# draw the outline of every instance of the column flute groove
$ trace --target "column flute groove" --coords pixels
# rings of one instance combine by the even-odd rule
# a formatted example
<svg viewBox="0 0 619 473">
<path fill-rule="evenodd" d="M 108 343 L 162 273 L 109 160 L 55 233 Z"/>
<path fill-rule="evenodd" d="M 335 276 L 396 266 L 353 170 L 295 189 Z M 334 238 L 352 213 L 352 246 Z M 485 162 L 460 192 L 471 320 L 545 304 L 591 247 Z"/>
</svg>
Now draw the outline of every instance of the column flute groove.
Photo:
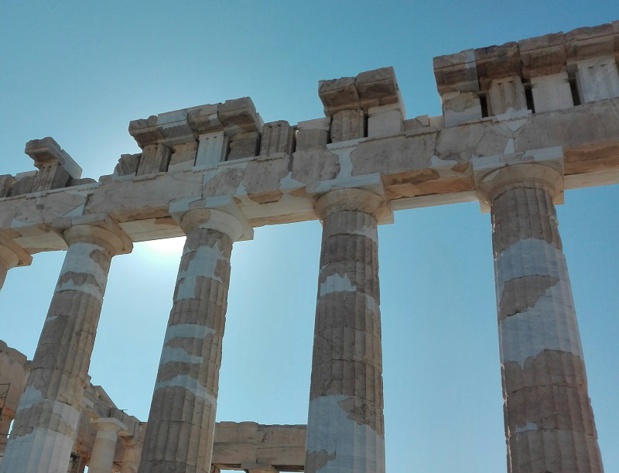
<svg viewBox="0 0 619 473">
<path fill-rule="evenodd" d="M 315 208 L 323 223 L 323 228 L 314 340 L 307 435 L 305 472 L 310 473 L 322 472 L 381 473 L 385 470 L 381 334 L 379 302 L 377 211 L 383 203 L 383 198 L 367 190 L 348 189 L 331 191 L 317 199 Z"/>
<path fill-rule="evenodd" d="M 112 257 L 117 254 L 130 251 L 132 245 L 121 229 L 107 220 L 103 226 L 89 225 L 76 225 L 64 231 L 63 236 L 69 246 L 33 360 L 25 390 L 20 400 L 12 431 L 0 469 L 1 473 L 54 473 L 67 471 L 78 424 L 84 385 L 87 380 L 89 365 Z"/>
<path fill-rule="evenodd" d="M 219 376 L 230 273 L 230 259 L 233 242 L 243 234 L 243 224 L 237 217 L 220 210 L 202 208 L 189 210 L 179 217 L 180 224 L 187 236 L 177 278 L 172 307 L 166 333 L 142 451 L 142 457 L 139 473 L 209 473 L 212 456 Z"/>
<path fill-rule="evenodd" d="M 509 473 L 602 473 L 603 469 L 593 414 L 588 393 L 584 359 L 566 262 L 553 200 L 562 190 L 562 174 L 555 166 L 530 162 L 498 168 L 478 180 L 479 191 L 491 208 L 498 316 L 508 469 Z"/>
</svg>

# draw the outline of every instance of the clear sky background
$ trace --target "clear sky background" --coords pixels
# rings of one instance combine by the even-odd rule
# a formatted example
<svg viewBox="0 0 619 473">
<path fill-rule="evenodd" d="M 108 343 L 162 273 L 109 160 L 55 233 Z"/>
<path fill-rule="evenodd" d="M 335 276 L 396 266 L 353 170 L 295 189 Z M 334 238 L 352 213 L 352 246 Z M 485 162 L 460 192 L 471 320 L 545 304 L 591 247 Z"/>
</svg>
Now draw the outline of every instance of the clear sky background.
<svg viewBox="0 0 619 473">
<path fill-rule="evenodd" d="M 22 153 L 27 140 L 51 135 L 84 169 L 84 178 L 111 174 L 120 154 L 140 151 L 126 130 L 130 120 L 191 106 L 250 96 L 265 122 L 283 119 L 292 123 L 324 116 L 317 92 L 318 80 L 342 77 L 385 66 L 394 66 L 409 117 L 442 113 L 432 70 L 432 57 L 619 19 L 619 3 L 615 0 L 561 1 L 296 1 L 24 1 L 0 0 L 0 175 L 33 170 L 32 160 Z M 475 203 L 397 212 L 394 224 L 379 228 L 383 329 L 387 472 L 490 473 L 506 471 L 490 220 Z M 306 424 L 321 226 L 317 221 L 257 229 L 254 240 L 234 245 L 217 419 L 278 424 Z M 588 369 L 589 385 L 606 473 L 619 472 L 619 410 L 617 406 L 619 351 L 619 186 L 566 192 L 564 205 L 558 210 Z M 136 244 L 132 254 L 114 258 L 90 370 L 93 384 L 102 385 L 119 407 L 146 421 L 180 256 L 182 241 Z M 36 255 L 32 266 L 10 271 L 0 297 L 0 338 L 32 358 L 63 259 L 63 253 Z"/>
</svg>

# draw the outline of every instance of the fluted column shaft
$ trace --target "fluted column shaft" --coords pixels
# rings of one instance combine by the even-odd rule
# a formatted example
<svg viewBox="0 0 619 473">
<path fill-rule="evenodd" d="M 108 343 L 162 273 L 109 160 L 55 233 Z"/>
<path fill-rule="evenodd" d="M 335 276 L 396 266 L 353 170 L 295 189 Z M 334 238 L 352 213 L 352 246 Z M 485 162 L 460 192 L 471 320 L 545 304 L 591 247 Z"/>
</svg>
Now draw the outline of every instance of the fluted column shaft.
<svg viewBox="0 0 619 473">
<path fill-rule="evenodd" d="M 4 414 L 3 416 L 0 416 L 0 454 L 3 454 L 5 449 L 6 444 L 11 423 L 13 419 L 8 416 L 9 415 Z M 2 461 L 0 458 L 0 464 Z"/>
<path fill-rule="evenodd" d="M 97 430 L 88 467 L 89 467 L 89 473 L 112 473 L 112 470 L 118 437 L 119 432 L 126 431 L 127 427 L 122 423 L 116 419 L 112 418 L 101 418 L 92 422 L 97 425 Z"/>
<path fill-rule="evenodd" d="M 69 465 L 68 473 L 84 473 L 86 467 L 86 463 L 82 457 L 77 456 L 71 458 Z"/>
<path fill-rule="evenodd" d="M 385 471 L 381 332 L 379 300 L 377 221 L 374 213 L 382 203 L 382 198 L 368 191 L 357 189 L 333 191 L 319 198 L 316 204 L 316 210 L 323 223 L 323 230 L 313 353 L 306 449 L 305 473 L 327 472 L 368 473 L 381 473 Z"/>
<path fill-rule="evenodd" d="M 560 177 L 549 168 L 535 164 L 523 164 L 514 169 L 504 169 L 494 176 L 494 185 L 488 196 L 492 211 L 493 239 L 506 437 L 508 449 L 508 469 L 510 473 L 599 473 L 603 471 L 592 410 L 589 399 L 583 355 L 566 262 L 562 247 L 553 199 Z M 520 175 L 518 179 L 508 178 L 509 174 Z"/>
<path fill-rule="evenodd" d="M 230 273 L 230 259 L 233 240 L 240 236 L 240 222 L 233 216 L 220 211 L 203 209 L 189 211 L 180 222 L 187 236 L 179 269 L 175 290 L 148 421 L 139 473 L 209 473 L 212 455 L 219 376 Z"/>
<path fill-rule="evenodd" d="M 142 446 L 142 442 L 132 437 L 124 439 L 124 453 L 122 459 L 120 473 L 137 473 L 138 471 L 141 456 Z"/>
<path fill-rule="evenodd" d="M 4 459 L 0 467 L 1 473 L 55 473 L 67 471 L 77 428 L 84 385 L 87 379 L 89 365 L 112 256 L 122 251 L 127 244 L 110 230 L 95 226 L 79 225 L 69 228 L 63 235 L 69 246 L 50 307 L 34 357 L 25 390 L 20 400 Z"/>
</svg>

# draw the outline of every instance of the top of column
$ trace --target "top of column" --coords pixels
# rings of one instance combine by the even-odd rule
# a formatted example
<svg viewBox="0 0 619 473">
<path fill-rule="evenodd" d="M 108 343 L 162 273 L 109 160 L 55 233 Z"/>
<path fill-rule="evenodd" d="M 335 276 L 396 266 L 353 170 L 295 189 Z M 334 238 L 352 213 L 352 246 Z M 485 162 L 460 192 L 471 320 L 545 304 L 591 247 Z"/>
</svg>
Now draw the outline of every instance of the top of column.
<svg viewBox="0 0 619 473">
<path fill-rule="evenodd" d="M 76 243 L 93 243 L 109 251 L 112 256 L 122 254 L 127 254 L 131 252 L 133 247 L 132 241 L 114 220 L 109 215 L 98 215 L 94 214 L 72 219 L 70 226 L 66 226 L 66 222 L 62 220 L 58 222 L 58 229 L 69 246 Z"/>
<path fill-rule="evenodd" d="M 253 228 L 243 214 L 232 198 L 228 196 L 224 196 L 206 199 L 183 199 L 173 202 L 170 206 L 170 213 L 186 234 L 198 228 L 216 230 L 229 236 L 232 241 L 243 241 L 253 239 Z"/>
<path fill-rule="evenodd" d="M 559 146 L 522 153 L 476 158 L 472 160 L 474 176 L 483 210 L 488 210 L 493 200 L 504 191 L 512 188 L 525 187 L 537 187 L 545 189 L 552 197 L 555 204 L 563 202 L 564 181 L 563 176 L 563 150 Z"/>
<path fill-rule="evenodd" d="M 0 263 L 8 269 L 18 266 L 26 266 L 31 264 L 32 260 L 32 256 L 25 250 L 14 242 L 13 239 L 6 236 L 0 233 Z"/>
</svg>

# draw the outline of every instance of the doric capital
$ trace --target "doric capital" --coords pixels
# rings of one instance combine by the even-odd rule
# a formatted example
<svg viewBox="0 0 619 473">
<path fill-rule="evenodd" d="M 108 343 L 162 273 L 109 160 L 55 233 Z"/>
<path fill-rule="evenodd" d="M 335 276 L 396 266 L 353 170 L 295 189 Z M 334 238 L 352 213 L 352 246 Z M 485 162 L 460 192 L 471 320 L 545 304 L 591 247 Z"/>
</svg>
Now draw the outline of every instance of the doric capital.
<svg viewBox="0 0 619 473">
<path fill-rule="evenodd" d="M 498 195 L 511 188 L 532 187 L 541 188 L 547 191 L 552 197 L 555 203 L 561 203 L 563 194 L 563 150 L 559 147 L 554 147 L 514 154 L 479 158 L 474 158 L 472 161 L 475 180 L 479 197 L 482 207 L 491 205 L 493 201 Z"/>
<path fill-rule="evenodd" d="M 329 181 L 323 181 L 307 186 L 306 192 L 314 197 L 314 209 L 319 219 L 323 220 L 329 213 L 340 211 L 358 211 L 374 215 L 379 224 L 393 223 L 393 213 L 389 204 L 381 178 L 378 174 L 342 179 L 337 179 Z"/>
<path fill-rule="evenodd" d="M 7 237 L 0 233 L 0 264 L 8 269 L 18 266 L 26 266 L 31 264 L 32 260 L 32 256 L 25 250 L 14 242 L 11 238 Z"/>
<path fill-rule="evenodd" d="M 253 229 L 239 208 L 229 196 L 194 200 L 190 199 L 183 199 L 172 203 L 169 212 L 186 234 L 196 229 L 212 229 L 228 235 L 234 241 L 252 240 L 253 236 Z"/>
<path fill-rule="evenodd" d="M 95 424 L 97 431 L 113 432 L 115 434 L 121 434 L 127 431 L 127 427 L 124 423 L 117 419 L 112 417 L 104 418 L 91 419 L 91 423 Z"/>
<path fill-rule="evenodd" d="M 130 253 L 133 247 L 131 240 L 115 221 L 108 216 L 96 215 L 90 215 L 79 218 L 72 219 L 71 224 L 61 229 L 63 238 L 69 246 L 75 243 L 92 243 L 108 250 L 111 255 L 125 254 Z"/>
<path fill-rule="evenodd" d="M 336 212 L 345 211 L 357 211 L 373 215 L 379 220 L 380 215 L 385 212 L 386 204 L 384 197 L 369 190 L 357 188 L 350 188 L 346 189 L 337 189 L 326 193 L 317 198 L 314 205 L 314 209 L 321 220 L 323 220 L 329 215 Z"/>
</svg>

